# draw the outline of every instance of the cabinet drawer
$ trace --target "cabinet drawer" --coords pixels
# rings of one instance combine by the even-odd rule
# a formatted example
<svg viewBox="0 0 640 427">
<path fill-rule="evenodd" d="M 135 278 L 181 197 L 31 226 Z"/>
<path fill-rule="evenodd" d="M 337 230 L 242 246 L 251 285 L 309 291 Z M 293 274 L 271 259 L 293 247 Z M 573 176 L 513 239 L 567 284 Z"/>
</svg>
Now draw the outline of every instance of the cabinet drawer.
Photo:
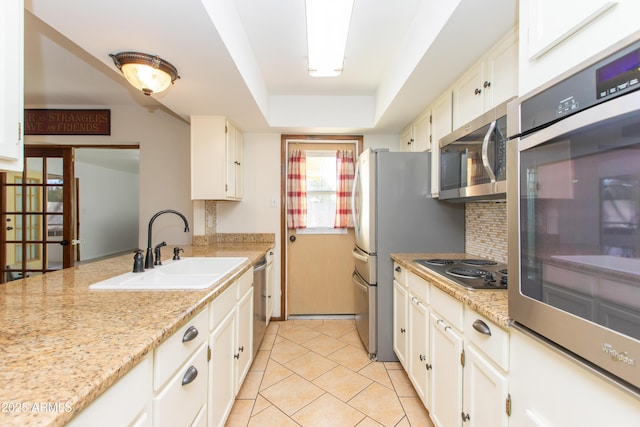
<svg viewBox="0 0 640 427">
<path fill-rule="evenodd" d="M 153 411 L 154 426 L 160 427 L 189 426 L 196 418 L 198 414 L 206 403 L 208 374 L 207 367 L 207 344 L 203 343 L 197 351 L 181 368 L 171 379 L 165 388 L 154 399 Z"/>
<path fill-rule="evenodd" d="M 509 365 L 509 333 L 485 317 L 470 309 L 466 308 L 465 319 L 465 337 L 480 350 L 484 353 L 503 370 L 508 371 Z"/>
<path fill-rule="evenodd" d="M 236 299 L 240 300 L 253 285 L 253 270 L 252 268 L 248 270 L 241 276 L 237 280 L 238 285 Z"/>
<path fill-rule="evenodd" d="M 430 297 L 430 304 L 433 310 L 434 310 L 442 316 L 446 322 L 460 331 L 463 331 L 463 306 L 461 302 L 434 286 L 431 290 Z"/>
<path fill-rule="evenodd" d="M 407 286 L 407 269 L 394 262 L 393 266 L 394 272 L 394 280 L 395 280 L 400 284 L 405 287 Z"/>
<path fill-rule="evenodd" d="M 207 316 L 208 310 L 204 309 L 194 318 L 177 331 L 155 350 L 154 357 L 154 390 L 159 390 L 162 386 L 176 371 L 199 346 L 202 343 L 206 341 L 208 335 L 207 322 Z"/>
<path fill-rule="evenodd" d="M 424 303 L 429 304 L 430 284 L 425 280 L 413 274 L 408 274 L 408 285 L 410 292 L 424 302 Z"/>
<path fill-rule="evenodd" d="M 226 317 L 228 313 L 232 311 L 235 306 L 236 302 L 238 283 L 234 282 L 221 294 L 214 299 L 210 305 L 210 316 L 209 327 L 210 331 L 214 330 L 221 321 Z"/>
</svg>

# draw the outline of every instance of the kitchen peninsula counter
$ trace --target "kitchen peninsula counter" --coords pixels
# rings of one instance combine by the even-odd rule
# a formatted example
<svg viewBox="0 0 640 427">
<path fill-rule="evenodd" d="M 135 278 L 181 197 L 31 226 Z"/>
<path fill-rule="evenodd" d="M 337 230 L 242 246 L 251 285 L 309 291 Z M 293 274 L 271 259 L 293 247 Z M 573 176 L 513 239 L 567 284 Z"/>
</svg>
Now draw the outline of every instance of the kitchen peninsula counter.
<svg viewBox="0 0 640 427">
<path fill-rule="evenodd" d="M 204 290 L 172 290 L 150 291 L 115 290 L 89 290 L 90 284 L 131 271 L 133 264 L 133 253 L 84 264 L 75 267 L 11 282 L 0 286 L 0 426 L 62 426 L 123 376 L 134 366 L 198 313 L 273 247 L 274 243 L 224 243 L 207 246 L 181 246 L 184 250 L 183 257 L 199 256 L 244 257 L 249 259 L 226 276 L 214 287 Z M 171 259 L 169 246 L 163 255 L 163 259 Z"/>
<path fill-rule="evenodd" d="M 413 260 L 418 259 L 441 258 L 449 259 L 470 258 L 469 254 L 453 253 L 406 253 L 402 254 L 391 254 L 391 258 L 398 264 L 420 277 L 424 279 L 453 297 L 460 301 L 466 306 L 489 319 L 505 329 L 509 327 L 511 320 L 508 315 L 508 294 L 506 290 L 468 290 L 457 284 L 444 276 L 430 270 L 423 268 Z"/>
</svg>

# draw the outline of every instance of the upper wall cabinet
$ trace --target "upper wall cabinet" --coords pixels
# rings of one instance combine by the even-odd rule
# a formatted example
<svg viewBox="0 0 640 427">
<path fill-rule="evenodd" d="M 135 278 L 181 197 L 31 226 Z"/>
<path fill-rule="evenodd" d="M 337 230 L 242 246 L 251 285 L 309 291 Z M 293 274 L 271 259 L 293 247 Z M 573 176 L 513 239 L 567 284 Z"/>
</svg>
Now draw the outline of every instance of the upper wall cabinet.
<svg viewBox="0 0 640 427">
<path fill-rule="evenodd" d="M 231 124 L 225 117 L 217 116 L 191 116 L 191 200 L 241 200 L 243 196 L 243 140 L 242 133 Z"/>
<path fill-rule="evenodd" d="M 517 34 L 514 30 L 505 36 L 499 43 L 486 54 L 464 74 L 458 79 L 453 88 L 453 128 L 456 129 L 472 120 L 491 108 L 518 94 L 517 71 L 518 57 Z"/>
<path fill-rule="evenodd" d="M 0 117 L 0 170 L 22 171 L 23 165 L 23 19 L 24 9 L 22 0 L 13 0 L 11 1 L 3 1 L 0 5 L 0 62 Z"/>
<path fill-rule="evenodd" d="M 401 135 L 400 147 L 401 151 L 411 151 L 415 152 L 420 151 L 427 151 L 431 148 L 430 143 L 430 112 L 427 110 L 412 123 Z"/>
</svg>

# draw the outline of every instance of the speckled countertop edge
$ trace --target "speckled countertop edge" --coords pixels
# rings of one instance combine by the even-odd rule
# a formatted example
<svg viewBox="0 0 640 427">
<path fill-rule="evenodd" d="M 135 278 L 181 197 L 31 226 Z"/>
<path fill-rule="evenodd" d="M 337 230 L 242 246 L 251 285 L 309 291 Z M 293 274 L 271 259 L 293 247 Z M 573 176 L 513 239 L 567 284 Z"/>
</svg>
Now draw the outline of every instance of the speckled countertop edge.
<svg viewBox="0 0 640 427">
<path fill-rule="evenodd" d="M 222 279 L 216 287 L 204 290 L 152 291 L 90 290 L 89 285 L 131 270 L 133 263 L 132 253 L 0 285 L 0 406 L 0 426 L 62 426 L 88 405 L 206 306 L 273 247 L 274 243 L 219 243 L 208 246 L 182 246 L 185 256 L 241 256 L 249 259 Z M 41 403 L 58 409 L 39 411 Z M 170 259 L 170 251 L 166 251 L 162 259 Z"/>
<path fill-rule="evenodd" d="M 391 254 L 391 258 L 401 266 L 406 268 L 413 273 L 429 282 L 446 293 L 460 301 L 466 306 L 479 313 L 503 328 L 507 329 L 511 325 L 511 320 L 508 314 L 508 292 L 505 290 L 467 290 L 444 276 L 422 267 L 413 261 L 417 259 L 440 258 L 450 259 L 463 258 L 479 258 L 477 257 L 459 253 L 403 253 L 401 254 Z"/>
</svg>

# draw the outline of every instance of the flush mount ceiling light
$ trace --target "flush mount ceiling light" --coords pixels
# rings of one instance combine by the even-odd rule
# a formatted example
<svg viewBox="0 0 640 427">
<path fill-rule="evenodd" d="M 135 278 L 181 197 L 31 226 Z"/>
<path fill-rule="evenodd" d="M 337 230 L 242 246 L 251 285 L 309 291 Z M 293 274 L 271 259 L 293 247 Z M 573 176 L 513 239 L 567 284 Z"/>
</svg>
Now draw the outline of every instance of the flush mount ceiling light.
<svg viewBox="0 0 640 427">
<path fill-rule="evenodd" d="M 306 12 L 308 55 L 308 70 L 310 75 L 316 77 L 332 77 L 339 76 L 343 69 L 344 56 L 354 0 L 306 0 Z"/>
<path fill-rule="evenodd" d="M 154 93 L 158 93 L 163 91 L 173 84 L 176 79 L 180 78 L 176 68 L 171 64 L 158 56 L 143 53 L 133 52 L 121 52 L 116 54 L 110 54 L 116 66 L 122 73 L 129 83 L 147 95 Z"/>
</svg>

